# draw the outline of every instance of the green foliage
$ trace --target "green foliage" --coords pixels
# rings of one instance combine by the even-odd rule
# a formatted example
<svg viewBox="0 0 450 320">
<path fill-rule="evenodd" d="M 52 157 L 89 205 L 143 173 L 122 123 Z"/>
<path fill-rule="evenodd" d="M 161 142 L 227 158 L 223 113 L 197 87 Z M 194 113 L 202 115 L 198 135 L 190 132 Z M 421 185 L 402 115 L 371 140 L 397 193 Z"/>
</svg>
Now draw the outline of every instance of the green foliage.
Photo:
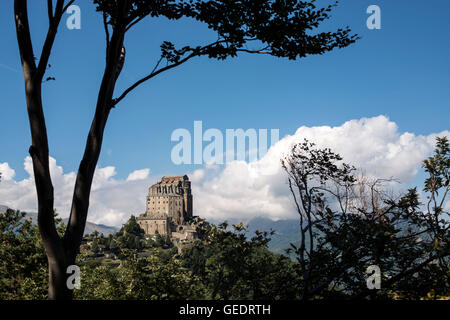
<svg viewBox="0 0 450 320">
<path fill-rule="evenodd" d="M 42 245 L 38 227 L 32 224 L 31 219 L 27 218 L 25 212 L 16 211 L 8 209 L 5 213 L 0 213 L 0 299 L 47 299 L 48 272 L 47 259 L 44 249 Z M 56 229 L 59 235 L 62 236 L 65 230 L 65 226 L 54 210 Z"/>
<path fill-rule="evenodd" d="M 294 299 L 299 291 L 295 288 L 296 270 L 295 263 L 285 256 L 274 254 L 267 249 L 268 237 L 268 233 L 257 232 L 252 239 L 248 240 L 245 233 L 247 229 L 241 224 L 232 226 L 232 230 L 228 230 L 227 222 L 217 226 L 203 222 L 199 231 L 203 239 L 192 246 L 183 251 L 183 265 L 192 270 L 193 274 L 200 277 L 208 290 L 208 299 Z"/>
<path fill-rule="evenodd" d="M 175 256 L 168 257 L 161 257 L 161 252 L 154 248 L 151 255 L 146 258 L 140 258 L 135 250 L 129 250 L 127 249 L 122 252 L 123 254 L 120 265 L 116 268 L 112 268 L 106 265 L 93 268 L 84 265 L 82 271 L 83 284 L 80 290 L 75 290 L 75 299 L 149 299 L 153 300 L 178 299 L 200 299 L 204 297 L 203 286 L 198 277 L 192 275 L 192 272 L 181 266 L 181 262 L 179 258 Z"/>
<path fill-rule="evenodd" d="M 425 186 L 424 190 L 431 193 L 438 193 L 442 188 L 445 192 L 448 190 L 450 178 L 449 169 L 450 171 L 450 146 L 447 137 L 438 137 L 437 139 L 436 148 L 434 152 L 434 155 L 423 161 L 423 166 L 428 174 L 429 175 L 425 182 Z"/>
<path fill-rule="evenodd" d="M 169 235 L 167 235 L 163 236 L 158 233 L 156 234 L 156 238 L 154 244 L 154 245 L 158 247 L 172 247 L 173 245 L 173 243 L 172 243 Z"/>
<path fill-rule="evenodd" d="M 110 245 L 114 248 L 123 248 L 134 249 L 139 250 L 145 247 L 145 235 L 144 230 L 141 229 L 137 222 L 135 217 L 132 215 L 128 221 L 122 227 L 117 233 L 115 233 L 112 241 Z"/>
<path fill-rule="evenodd" d="M 47 284 L 47 259 L 43 248 L 40 243 L 39 233 L 37 227 L 33 225 L 30 220 L 25 218 L 26 213 L 9 209 L 4 213 L 0 213 L 0 299 L 45 299 L 47 294 L 46 286 Z"/>
<path fill-rule="evenodd" d="M 91 248 L 92 252 L 94 253 L 98 253 L 99 251 L 98 240 L 95 238 L 92 243 Z"/>
<path fill-rule="evenodd" d="M 226 223 L 216 226 L 203 222 L 201 229 L 202 239 L 187 247 L 178 255 L 178 248 L 164 249 L 160 247 L 146 250 L 147 257 L 142 257 L 136 249 L 120 248 L 120 265 L 116 266 L 109 264 L 96 265 L 81 259 L 82 271 L 82 289 L 75 291 L 75 299 L 294 299 L 298 291 L 296 287 L 296 263 L 284 256 L 274 254 L 267 249 L 268 234 L 257 232 L 250 241 L 245 234 L 246 229 L 241 225 L 233 225 L 233 231 L 228 231 Z"/>
</svg>

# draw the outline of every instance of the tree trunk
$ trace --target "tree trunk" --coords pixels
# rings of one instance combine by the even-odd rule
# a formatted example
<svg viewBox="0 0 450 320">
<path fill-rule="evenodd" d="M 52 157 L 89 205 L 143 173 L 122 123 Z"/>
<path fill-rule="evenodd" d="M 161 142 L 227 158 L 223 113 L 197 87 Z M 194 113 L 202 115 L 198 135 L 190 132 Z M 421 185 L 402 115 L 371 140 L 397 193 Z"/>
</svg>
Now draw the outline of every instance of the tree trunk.
<svg viewBox="0 0 450 320">
<path fill-rule="evenodd" d="M 90 193 L 94 175 L 98 160 L 100 155 L 105 127 L 109 116 L 112 105 L 112 98 L 116 81 L 118 76 L 117 67 L 121 58 L 125 58 L 121 56 L 123 44 L 124 30 L 118 27 L 114 30 L 108 50 L 106 64 L 97 100 L 96 110 L 87 139 L 84 154 L 80 163 L 76 179 L 70 215 L 68 225 L 64 237 L 64 247 L 69 262 L 74 263 L 82 240 L 88 213 Z"/>
<path fill-rule="evenodd" d="M 66 272 L 68 265 L 63 263 L 59 263 L 53 259 L 49 259 L 49 272 L 48 295 L 48 299 L 53 300 L 71 300 L 73 295 L 73 291 L 68 289 L 67 282 L 68 275 Z"/>
<path fill-rule="evenodd" d="M 14 11 L 18 44 L 24 76 L 26 101 L 32 141 L 29 151 L 33 164 L 35 183 L 38 201 L 38 225 L 48 260 L 49 272 L 49 278 L 48 299 L 71 299 L 73 292 L 67 287 L 67 266 L 74 265 L 84 232 L 88 212 L 90 191 L 95 170 L 100 153 L 103 139 L 103 134 L 111 107 L 111 102 L 115 84 L 120 71 L 117 67 L 119 61 L 125 57 L 121 56 L 126 25 L 118 21 L 111 38 L 111 42 L 108 48 L 105 70 L 99 92 L 95 114 L 88 137 L 84 155 L 78 170 L 69 222 L 62 240 L 57 233 L 54 218 L 54 192 L 49 167 L 49 151 L 47 134 L 42 102 L 41 86 L 61 17 L 65 10 L 64 0 L 57 0 L 54 13 L 49 7 L 49 27 L 38 65 L 36 63 L 31 39 L 26 0 L 14 0 Z"/>
</svg>

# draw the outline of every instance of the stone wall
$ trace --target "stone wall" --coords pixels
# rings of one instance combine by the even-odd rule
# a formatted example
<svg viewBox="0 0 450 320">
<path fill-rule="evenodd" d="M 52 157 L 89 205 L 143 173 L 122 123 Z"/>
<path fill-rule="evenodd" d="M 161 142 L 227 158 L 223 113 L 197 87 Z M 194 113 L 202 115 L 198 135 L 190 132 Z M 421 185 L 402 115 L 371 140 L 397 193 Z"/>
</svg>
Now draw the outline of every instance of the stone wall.
<svg viewBox="0 0 450 320">
<path fill-rule="evenodd" d="M 196 236 L 195 228 L 193 229 L 187 222 L 193 217 L 192 210 L 193 207 L 192 202 L 191 183 L 187 175 L 175 176 L 163 177 L 160 182 L 153 185 L 149 188 L 146 204 L 146 211 L 138 217 L 137 222 L 147 235 L 154 235 L 158 233 L 162 235 L 170 235 L 173 241 L 193 240 Z"/>
</svg>

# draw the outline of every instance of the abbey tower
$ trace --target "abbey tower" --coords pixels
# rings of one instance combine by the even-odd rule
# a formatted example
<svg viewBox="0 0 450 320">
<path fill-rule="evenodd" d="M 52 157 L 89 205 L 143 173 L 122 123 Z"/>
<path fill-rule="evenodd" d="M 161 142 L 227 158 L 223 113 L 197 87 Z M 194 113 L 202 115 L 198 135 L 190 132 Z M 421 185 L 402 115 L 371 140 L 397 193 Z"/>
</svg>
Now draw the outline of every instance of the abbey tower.
<svg viewBox="0 0 450 320">
<path fill-rule="evenodd" d="M 158 233 L 161 235 L 169 235 L 173 241 L 180 240 L 187 240 L 195 238 L 195 228 L 189 224 L 193 216 L 193 205 L 191 189 L 191 183 L 187 175 L 181 176 L 168 176 L 162 177 L 161 181 L 155 184 L 150 187 L 146 201 L 146 211 L 138 217 L 137 222 L 147 235 L 153 236 Z"/>
</svg>

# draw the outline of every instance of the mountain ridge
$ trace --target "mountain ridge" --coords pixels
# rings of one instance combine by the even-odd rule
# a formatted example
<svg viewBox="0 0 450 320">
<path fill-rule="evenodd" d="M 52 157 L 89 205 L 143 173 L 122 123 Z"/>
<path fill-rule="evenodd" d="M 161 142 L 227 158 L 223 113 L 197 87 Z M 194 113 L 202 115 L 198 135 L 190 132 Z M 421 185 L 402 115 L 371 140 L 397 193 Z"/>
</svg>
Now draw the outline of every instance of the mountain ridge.
<svg viewBox="0 0 450 320">
<path fill-rule="evenodd" d="M 300 241 L 300 222 L 296 219 L 288 219 L 275 221 L 268 218 L 260 217 L 254 217 L 246 220 L 234 218 L 236 219 L 228 219 L 222 220 L 214 219 L 210 219 L 209 222 L 216 224 L 227 221 L 229 225 L 237 224 L 241 222 L 248 227 L 247 237 L 251 238 L 256 230 L 263 232 L 269 232 L 272 230 L 276 232 L 272 235 L 268 237 L 272 240 L 268 243 L 268 247 L 273 253 L 286 254 L 285 250 L 291 247 L 290 243 L 298 245 Z"/>
</svg>

